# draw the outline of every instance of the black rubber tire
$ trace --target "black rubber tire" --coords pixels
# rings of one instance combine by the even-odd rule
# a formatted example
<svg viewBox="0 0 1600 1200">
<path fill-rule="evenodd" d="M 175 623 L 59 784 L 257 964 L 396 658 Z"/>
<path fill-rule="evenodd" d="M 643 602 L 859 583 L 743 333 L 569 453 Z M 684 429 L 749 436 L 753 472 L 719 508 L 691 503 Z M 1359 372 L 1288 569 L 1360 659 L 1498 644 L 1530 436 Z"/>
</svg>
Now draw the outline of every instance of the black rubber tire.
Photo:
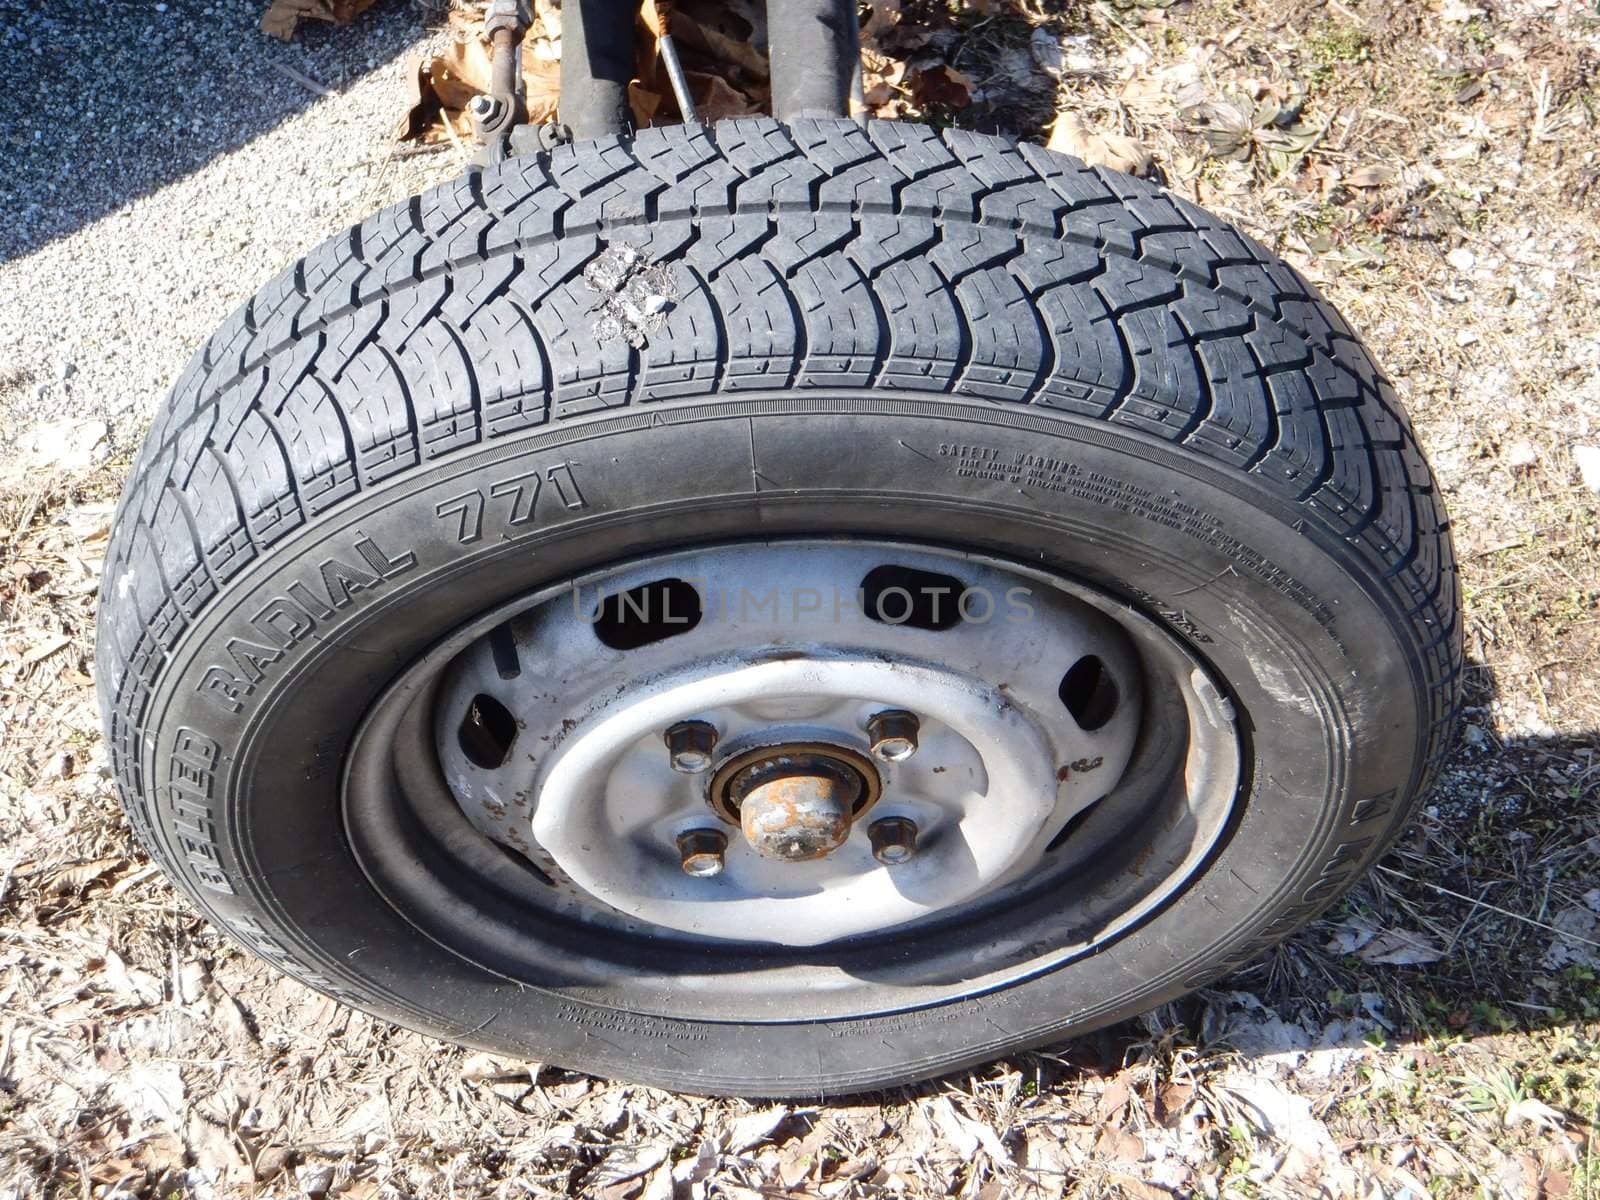
<svg viewBox="0 0 1600 1200">
<path fill-rule="evenodd" d="M 1132 1016 L 1249 961 L 1329 904 L 1395 837 L 1450 744 L 1462 658 L 1457 578 L 1440 497 L 1394 394 L 1352 331 L 1298 274 L 1246 237 L 1157 187 L 1002 138 L 904 125 L 750 119 L 581 144 L 503 163 L 376 215 L 283 272 L 215 334 L 179 381 L 134 466 L 109 548 L 99 620 L 98 680 L 116 776 L 132 826 L 183 892 L 242 943 L 315 988 L 400 1023 L 499 1052 L 705 1093 L 835 1094 L 931 1076 Z M 630 1014 L 496 976 L 428 942 L 377 897 L 354 860 L 340 814 L 341 761 L 354 728 L 390 679 L 453 627 L 557 579 L 673 544 L 818 533 L 896 537 L 980 550 L 1088 581 L 1169 625 L 1224 677 L 1252 742 L 1253 770 L 1226 842 L 1202 877 L 1165 909 L 1096 956 L 939 1008 L 802 1024 L 710 1023 Z M 677 298 L 640 350 L 602 326 L 582 268 L 618 242 L 669 268 Z M 555 470 L 582 493 L 515 508 L 496 483 Z"/>
</svg>

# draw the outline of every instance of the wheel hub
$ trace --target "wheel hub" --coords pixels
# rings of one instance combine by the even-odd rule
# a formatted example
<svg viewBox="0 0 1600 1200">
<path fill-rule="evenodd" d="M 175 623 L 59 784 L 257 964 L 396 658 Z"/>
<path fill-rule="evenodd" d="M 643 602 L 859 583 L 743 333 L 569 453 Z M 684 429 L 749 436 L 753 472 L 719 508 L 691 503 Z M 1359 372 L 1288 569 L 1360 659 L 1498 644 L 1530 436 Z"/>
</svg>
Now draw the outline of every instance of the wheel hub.
<svg viewBox="0 0 1600 1200">
<path fill-rule="evenodd" d="M 841 847 L 849 834 L 857 806 L 866 794 L 859 770 L 840 757 L 809 746 L 782 747 L 739 770 L 728 782 L 729 803 L 739 814 L 741 827 L 750 845 L 765 858 L 795 863 L 820 858 Z"/>
<path fill-rule="evenodd" d="M 443 774 L 463 812 L 479 831 L 532 862 L 559 888 L 561 906 L 603 926 L 650 927 L 691 937 L 808 946 L 882 931 L 980 899 L 1034 871 L 1066 824 L 1114 788 L 1131 756 L 1142 702 L 1139 661 L 1117 624 L 1081 601 L 988 564 L 949 555 L 868 544 L 789 543 L 723 547 L 625 567 L 582 583 L 501 626 L 457 657 L 439 692 L 435 729 Z"/>
</svg>

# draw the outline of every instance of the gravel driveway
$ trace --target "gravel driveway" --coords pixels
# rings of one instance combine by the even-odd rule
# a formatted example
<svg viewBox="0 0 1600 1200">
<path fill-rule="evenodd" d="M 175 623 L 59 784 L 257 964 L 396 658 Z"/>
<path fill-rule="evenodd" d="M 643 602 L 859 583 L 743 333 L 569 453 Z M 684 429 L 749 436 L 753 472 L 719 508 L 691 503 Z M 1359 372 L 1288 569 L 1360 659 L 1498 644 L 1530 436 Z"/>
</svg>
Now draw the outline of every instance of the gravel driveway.
<svg viewBox="0 0 1600 1200">
<path fill-rule="evenodd" d="M 0 0 L 0 213 L 0 434 L 8 443 L 37 422 L 64 417 L 106 420 L 112 437 L 97 453 L 130 451 L 158 402 L 204 337 L 287 261 L 370 212 L 462 170 L 456 152 L 399 156 L 391 134 L 406 104 L 405 72 L 443 24 L 444 5 L 389 0 L 343 28 L 307 23 L 288 46 L 259 33 L 260 0 L 40 6 Z"/>
</svg>

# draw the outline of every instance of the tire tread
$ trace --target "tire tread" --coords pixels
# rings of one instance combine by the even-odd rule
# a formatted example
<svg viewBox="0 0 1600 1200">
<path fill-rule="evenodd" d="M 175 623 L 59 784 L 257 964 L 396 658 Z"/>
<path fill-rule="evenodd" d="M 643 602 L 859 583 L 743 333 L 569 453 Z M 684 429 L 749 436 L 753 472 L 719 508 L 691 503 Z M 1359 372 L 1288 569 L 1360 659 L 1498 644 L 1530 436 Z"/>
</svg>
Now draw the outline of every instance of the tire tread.
<svg viewBox="0 0 1600 1200">
<path fill-rule="evenodd" d="M 97 672 L 117 781 L 137 833 L 152 844 L 137 751 L 145 707 L 165 660 L 198 612 L 243 566 L 301 525 L 409 469 L 500 436 L 601 411 L 711 390 L 848 385 L 941 392 L 1099 419 L 1138 430 L 1259 480 L 1353 549 L 1406 615 L 1430 696 L 1424 785 L 1451 745 L 1462 659 L 1458 580 L 1440 495 L 1393 390 L 1349 326 L 1294 269 L 1216 218 L 1152 185 L 1004 138 L 908 125 L 747 119 L 570 145 L 481 171 L 376 214 L 280 273 L 211 336 L 178 380 L 133 468 L 106 561 Z M 580 273 L 607 242 L 645 232 L 690 285 L 668 318 L 668 336 L 642 349 L 580 345 L 568 329 L 589 303 Z"/>
</svg>

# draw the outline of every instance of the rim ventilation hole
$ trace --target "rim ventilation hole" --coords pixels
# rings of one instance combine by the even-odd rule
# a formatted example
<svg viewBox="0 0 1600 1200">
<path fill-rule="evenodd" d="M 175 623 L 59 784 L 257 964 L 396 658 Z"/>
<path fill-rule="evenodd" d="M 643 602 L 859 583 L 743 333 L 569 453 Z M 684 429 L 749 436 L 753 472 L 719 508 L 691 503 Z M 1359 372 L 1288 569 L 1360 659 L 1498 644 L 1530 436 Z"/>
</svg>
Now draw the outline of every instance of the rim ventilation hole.
<svg viewBox="0 0 1600 1200">
<path fill-rule="evenodd" d="M 487 770 L 498 769 L 508 758 L 518 730 L 517 721 L 508 709 L 494 697 L 481 693 L 473 698 L 458 730 L 458 740 L 463 752 L 475 765 Z"/>
<path fill-rule="evenodd" d="M 700 623 L 703 613 L 700 595 L 691 584 L 676 578 L 667 578 L 639 585 L 626 591 L 603 597 L 593 625 L 595 635 L 607 647 L 617 650 L 632 650 L 690 632 Z"/>
<path fill-rule="evenodd" d="M 1079 659 L 1063 676 L 1059 689 L 1059 697 L 1080 728 L 1086 731 L 1094 731 L 1106 724 L 1115 713 L 1118 702 L 1118 693 L 1115 683 L 1098 656 L 1088 655 Z"/>
<path fill-rule="evenodd" d="M 967 619 L 987 620 L 992 614 L 992 598 L 985 593 L 972 591 L 959 579 L 950 575 L 888 564 L 871 569 L 861 580 L 862 608 L 865 616 L 876 622 L 938 632 L 954 628 Z"/>
</svg>

